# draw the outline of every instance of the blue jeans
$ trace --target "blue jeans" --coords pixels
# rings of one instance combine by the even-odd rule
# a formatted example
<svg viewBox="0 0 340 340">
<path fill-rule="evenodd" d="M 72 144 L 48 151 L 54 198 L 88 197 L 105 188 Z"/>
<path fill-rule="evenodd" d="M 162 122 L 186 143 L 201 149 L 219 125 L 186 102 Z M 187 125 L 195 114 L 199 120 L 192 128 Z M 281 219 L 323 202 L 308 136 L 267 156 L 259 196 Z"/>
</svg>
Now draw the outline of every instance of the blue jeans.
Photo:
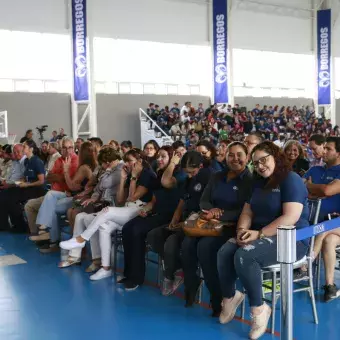
<svg viewBox="0 0 340 340">
<path fill-rule="evenodd" d="M 251 307 L 258 307 L 263 305 L 262 296 L 262 278 L 261 269 L 273 265 L 277 263 L 277 236 L 267 237 L 261 240 L 257 240 L 242 248 L 237 245 L 235 238 L 231 239 L 221 247 L 218 253 L 217 264 L 222 294 L 224 298 L 232 298 L 235 294 L 235 285 L 237 278 L 239 278 L 248 295 Z M 302 259 L 306 255 L 308 248 L 303 242 L 297 242 L 296 246 L 297 252 L 297 260 Z"/>
<path fill-rule="evenodd" d="M 68 209 L 72 207 L 73 197 L 67 197 L 65 193 L 51 190 L 45 195 L 44 200 L 39 210 L 36 223 L 39 225 L 44 225 L 48 227 L 50 234 L 50 239 L 52 243 L 57 242 L 60 238 L 60 231 L 57 214 L 62 214 L 66 213 Z"/>
</svg>

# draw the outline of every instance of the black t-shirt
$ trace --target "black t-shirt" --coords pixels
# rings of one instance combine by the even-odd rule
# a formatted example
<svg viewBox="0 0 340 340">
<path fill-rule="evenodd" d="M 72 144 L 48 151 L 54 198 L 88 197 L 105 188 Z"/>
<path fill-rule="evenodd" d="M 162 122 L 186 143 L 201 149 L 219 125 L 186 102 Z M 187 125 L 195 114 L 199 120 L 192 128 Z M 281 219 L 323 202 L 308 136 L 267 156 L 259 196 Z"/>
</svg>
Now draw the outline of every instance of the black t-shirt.
<svg viewBox="0 0 340 340">
<path fill-rule="evenodd" d="M 45 171 L 43 162 L 36 156 L 32 156 L 30 159 L 26 158 L 25 161 L 25 169 L 24 176 L 27 182 L 32 183 L 38 181 L 38 175 L 43 174 L 45 175 Z"/>
<path fill-rule="evenodd" d="M 210 179 L 212 173 L 214 173 L 212 168 L 202 168 L 195 177 L 191 178 L 187 178 L 185 182 L 181 187 L 182 191 L 181 198 L 184 200 L 185 204 L 183 212 L 183 218 L 185 219 L 189 216 L 191 212 L 196 212 L 200 211 L 200 202 L 201 196 L 204 190 Z"/>
</svg>

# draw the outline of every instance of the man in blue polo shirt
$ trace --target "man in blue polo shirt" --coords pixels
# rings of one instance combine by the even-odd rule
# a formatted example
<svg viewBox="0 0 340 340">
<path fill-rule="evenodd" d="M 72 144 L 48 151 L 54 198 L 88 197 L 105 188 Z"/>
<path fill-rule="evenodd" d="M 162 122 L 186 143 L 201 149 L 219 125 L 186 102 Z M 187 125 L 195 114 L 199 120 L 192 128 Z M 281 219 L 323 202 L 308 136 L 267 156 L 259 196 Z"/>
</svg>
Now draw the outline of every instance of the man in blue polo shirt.
<svg viewBox="0 0 340 340">
<path fill-rule="evenodd" d="M 326 139 L 325 150 L 323 160 L 326 166 L 315 166 L 309 169 L 304 176 L 310 196 L 314 198 L 318 197 L 323 198 L 320 211 L 319 221 L 323 221 L 327 219 L 328 214 L 336 213 L 340 211 L 340 137 L 329 137 Z M 334 270 L 336 262 L 336 247 L 340 245 L 340 228 L 318 235 L 316 239 L 314 247 L 315 257 L 317 257 L 321 249 L 324 261 L 326 281 L 324 297 L 326 303 L 336 298 L 340 295 L 334 281 Z"/>
</svg>

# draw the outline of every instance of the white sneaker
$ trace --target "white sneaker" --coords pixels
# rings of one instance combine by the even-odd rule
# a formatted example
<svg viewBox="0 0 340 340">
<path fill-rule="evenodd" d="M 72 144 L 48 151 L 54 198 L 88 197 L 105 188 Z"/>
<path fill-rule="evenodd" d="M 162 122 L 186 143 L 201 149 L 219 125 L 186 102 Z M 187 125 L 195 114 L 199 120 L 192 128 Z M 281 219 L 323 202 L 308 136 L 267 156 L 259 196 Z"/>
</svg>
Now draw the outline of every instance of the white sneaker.
<svg viewBox="0 0 340 340">
<path fill-rule="evenodd" d="M 90 280 L 97 281 L 95 280 L 99 280 L 113 276 L 112 275 L 112 270 L 106 270 L 102 268 L 101 268 L 94 274 L 90 276 Z"/>
<path fill-rule="evenodd" d="M 242 293 L 238 291 L 236 291 L 234 296 L 232 300 L 223 299 L 222 306 L 221 314 L 220 315 L 219 320 L 221 324 L 226 324 L 230 322 L 234 317 L 238 307 L 243 301 L 245 297 L 246 296 Z"/>
<path fill-rule="evenodd" d="M 260 338 L 266 331 L 271 314 L 271 309 L 268 305 L 264 303 L 263 311 L 258 315 L 252 315 L 252 321 L 251 330 L 249 334 L 250 339 L 255 340 Z"/>
<path fill-rule="evenodd" d="M 77 248 L 81 248 L 85 247 L 86 242 L 85 241 L 81 243 L 77 242 L 76 238 L 73 238 L 67 241 L 64 241 L 59 244 L 60 248 L 67 250 L 71 250 Z"/>
</svg>

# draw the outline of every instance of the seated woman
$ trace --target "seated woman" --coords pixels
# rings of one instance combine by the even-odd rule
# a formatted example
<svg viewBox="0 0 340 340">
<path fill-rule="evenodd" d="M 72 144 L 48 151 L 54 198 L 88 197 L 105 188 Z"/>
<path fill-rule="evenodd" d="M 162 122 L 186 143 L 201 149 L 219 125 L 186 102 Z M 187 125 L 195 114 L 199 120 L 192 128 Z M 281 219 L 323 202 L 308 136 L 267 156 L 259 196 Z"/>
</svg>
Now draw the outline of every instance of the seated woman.
<svg viewBox="0 0 340 340">
<path fill-rule="evenodd" d="M 156 158 L 159 147 L 158 143 L 154 140 L 149 140 L 144 146 L 143 150 L 146 156 L 146 159 L 152 168 L 152 169 L 156 170 L 157 168 L 157 162 Z"/>
<path fill-rule="evenodd" d="M 130 151 L 132 148 L 132 142 L 128 140 L 129 141 L 123 141 L 120 146 L 121 147 L 121 151 L 124 156 L 128 151 Z"/>
<path fill-rule="evenodd" d="M 229 227 L 225 226 L 222 235 L 218 237 L 203 237 L 199 238 L 191 237 L 186 237 L 183 242 L 182 247 L 182 260 L 184 275 L 186 306 L 189 307 L 194 304 L 196 295 L 201 281 L 197 274 L 197 262 L 199 262 L 202 269 L 206 284 L 211 296 L 211 303 L 213 311 L 213 316 L 219 316 L 221 309 L 222 294 L 220 287 L 217 269 L 217 253 L 219 249 L 227 240 L 236 235 L 236 230 L 235 226 L 243 207 L 251 192 L 252 175 L 247 166 L 248 158 L 247 148 L 242 142 L 234 142 L 228 145 L 226 153 L 227 166 L 226 170 L 213 175 L 201 198 L 200 205 L 201 209 L 206 211 L 205 219 L 209 219 L 216 218 L 229 224 Z"/>
<path fill-rule="evenodd" d="M 78 192 L 83 191 L 87 183 L 92 177 L 93 172 L 96 166 L 95 150 L 91 142 L 84 142 L 80 148 L 78 168 L 73 178 L 70 177 L 69 170 L 71 163 L 71 156 L 67 157 L 64 163 L 64 175 L 65 181 L 68 187 L 72 192 L 60 192 L 52 190 L 48 192 L 45 196 L 37 217 L 36 224 L 40 226 L 40 230 L 39 235 L 30 237 L 30 240 L 35 241 L 45 240 L 50 238 L 50 244 L 44 245 L 40 252 L 59 251 L 58 242 L 60 238 L 60 234 L 57 214 L 64 214 L 72 205 L 73 196 Z"/>
<path fill-rule="evenodd" d="M 216 155 L 217 155 L 216 149 L 214 145 L 208 141 L 204 140 L 201 140 L 197 145 L 196 150 L 201 153 L 204 159 L 204 167 L 210 167 L 212 168 L 214 172 L 222 171 L 223 169 L 222 167 L 216 159 Z"/>
<path fill-rule="evenodd" d="M 204 189 L 208 182 L 212 173 L 212 168 L 203 168 L 203 157 L 196 151 L 186 152 L 181 160 L 181 167 L 188 176 L 187 180 L 181 188 L 181 198 L 169 226 L 157 228 L 149 232 L 147 236 L 147 243 L 151 246 L 153 251 L 159 254 L 164 259 L 164 281 L 162 290 L 162 294 L 166 296 L 173 294 L 183 281 L 183 277 L 180 270 L 182 267 L 180 256 L 181 245 L 184 238 L 184 232 L 176 228 L 180 222 L 188 218 L 191 213 L 200 211 L 199 202 Z"/>
<path fill-rule="evenodd" d="M 219 143 L 217 150 L 217 154 L 216 159 L 218 163 L 224 171 L 227 165 L 226 162 L 226 158 L 227 148 L 228 146 L 231 142 L 228 140 L 221 140 Z"/>
<path fill-rule="evenodd" d="M 156 176 L 155 175 L 146 161 L 144 153 L 140 150 L 136 149 L 132 149 L 124 155 L 125 165 L 121 170 L 120 175 L 120 180 L 116 198 L 116 207 L 108 207 L 104 209 L 98 214 L 86 214 L 82 213 L 77 216 L 74 231 L 73 238 L 60 244 L 60 248 L 71 250 L 68 260 L 60 265 L 60 267 L 66 267 L 80 262 L 81 258 L 81 249 L 85 246 L 85 242 L 89 240 L 91 241 L 93 264 L 88 270 L 93 271 L 103 266 L 98 272 L 90 277 L 91 280 L 97 280 L 112 276 L 112 271 L 110 265 L 111 243 L 111 233 L 116 230 L 121 230 L 123 225 L 138 215 L 139 211 L 152 199 L 151 185 Z M 97 232 L 99 229 L 99 236 Z"/>
<path fill-rule="evenodd" d="M 26 155 L 25 164 L 25 170 L 24 174 L 25 182 L 20 183 L 18 186 L 7 189 L 0 192 L 0 227 L 5 230 L 9 229 L 9 216 L 14 227 L 11 231 L 24 232 L 27 230 L 27 225 L 24 219 L 21 203 L 25 202 L 30 199 L 37 198 L 44 195 L 46 191 L 45 184 L 45 171 L 43 162 L 38 157 L 34 155 L 35 145 L 33 141 L 29 140 L 24 143 L 24 154 Z"/>
<path fill-rule="evenodd" d="M 157 178 L 153 184 L 153 199 L 141 211 L 139 215 L 124 225 L 122 232 L 123 234 L 124 258 L 124 279 L 117 281 L 124 284 L 126 290 L 134 290 L 144 282 L 145 268 L 145 240 L 149 231 L 165 224 L 169 224 L 180 199 L 180 192 L 179 188 L 183 177 L 179 172 L 179 177 L 176 181 L 176 185 L 172 187 L 164 187 L 162 179 L 163 174 L 169 165 L 171 157 L 174 153 L 173 147 L 168 146 L 164 146 L 159 149 L 157 161 L 158 163 Z M 177 172 L 176 170 L 173 177 L 177 178 Z"/>
<path fill-rule="evenodd" d="M 284 153 L 286 154 L 287 158 L 291 164 L 292 168 L 292 170 L 301 176 L 301 177 L 308 171 L 309 167 L 309 160 L 305 159 L 303 150 L 301 145 L 298 141 L 292 140 L 290 140 L 285 144 L 284 149 Z"/>
<path fill-rule="evenodd" d="M 222 310 L 220 317 L 220 323 L 225 324 L 232 320 L 238 307 L 244 299 L 244 294 L 234 289 L 237 278 L 239 278 L 248 295 L 251 309 L 252 319 L 251 330 L 249 335 L 251 339 L 258 339 L 265 333 L 272 309 L 262 301 L 262 278 L 261 269 L 277 263 L 277 228 L 281 225 L 295 225 L 298 229 L 309 225 L 308 218 L 307 191 L 302 179 L 292 171 L 289 162 L 278 146 L 269 141 L 265 141 L 255 147 L 252 153 L 252 159 L 255 170 L 260 177 L 254 183 L 250 200 L 245 204 L 237 225 L 237 237 L 229 240 L 218 252 L 218 270 L 223 297 Z M 304 242 L 296 242 L 297 261 L 304 257 L 308 250 L 308 244 Z"/>
</svg>

